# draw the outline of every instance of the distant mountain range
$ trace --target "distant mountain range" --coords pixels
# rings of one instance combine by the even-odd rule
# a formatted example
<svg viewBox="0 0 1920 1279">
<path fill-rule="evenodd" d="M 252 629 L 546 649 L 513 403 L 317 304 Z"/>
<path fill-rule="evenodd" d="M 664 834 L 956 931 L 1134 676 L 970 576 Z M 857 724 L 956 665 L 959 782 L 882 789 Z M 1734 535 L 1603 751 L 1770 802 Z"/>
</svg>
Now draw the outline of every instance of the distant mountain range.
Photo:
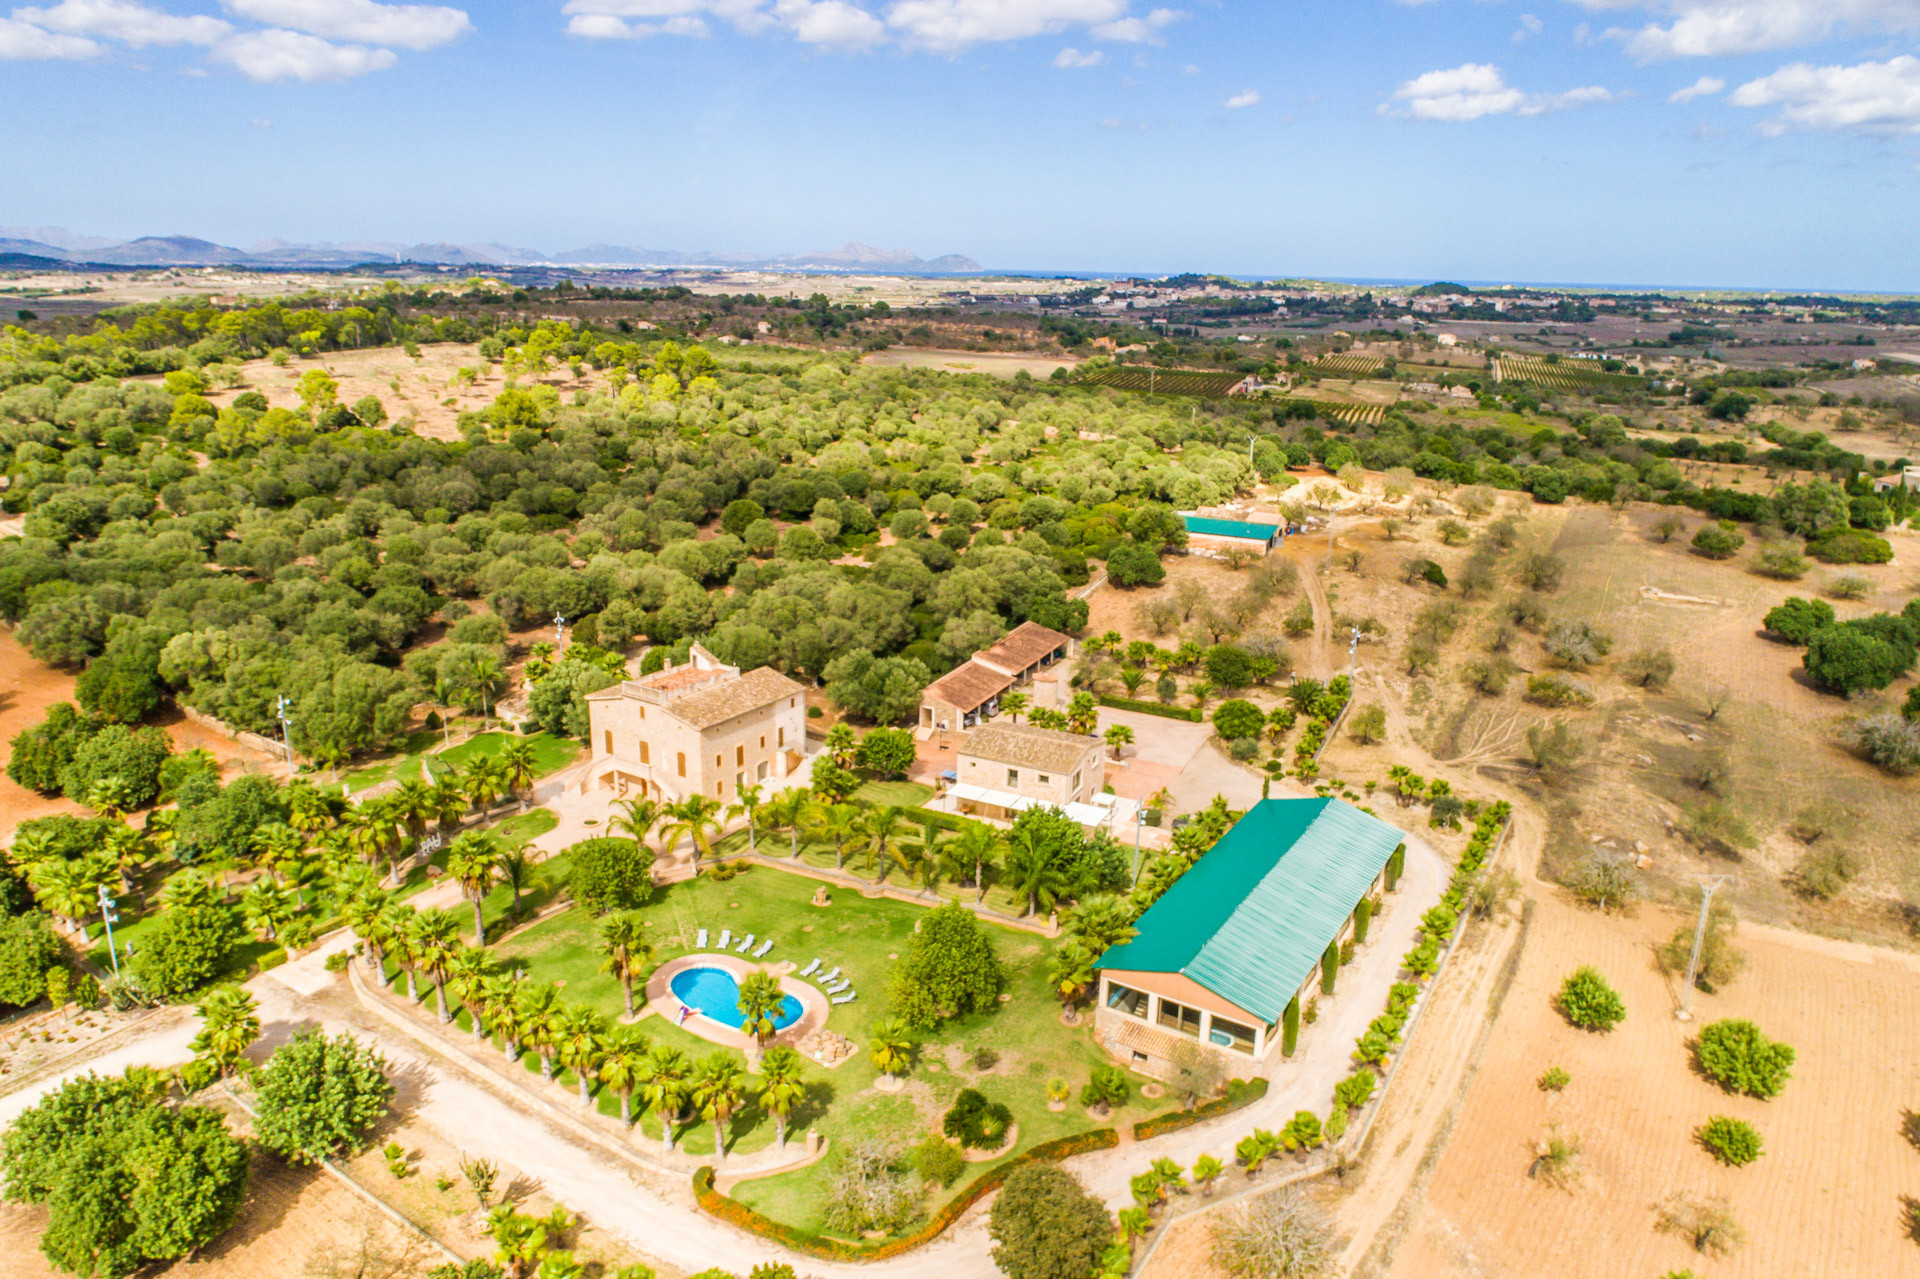
<svg viewBox="0 0 1920 1279">
<path fill-rule="evenodd" d="M 439 243 L 406 245 L 396 242 L 295 243 L 271 238 L 244 250 L 188 236 L 151 236 L 123 241 L 78 235 L 52 227 L 0 227 L 0 256 L 125 267 L 230 266 L 272 269 L 341 268 L 365 264 L 544 266 L 759 269 L 918 274 L 979 273 L 980 263 L 958 254 L 923 260 L 909 250 L 883 250 L 853 242 L 831 250 L 767 256 L 745 253 L 687 252 L 598 244 L 558 253 L 494 243 L 463 244 Z"/>
</svg>

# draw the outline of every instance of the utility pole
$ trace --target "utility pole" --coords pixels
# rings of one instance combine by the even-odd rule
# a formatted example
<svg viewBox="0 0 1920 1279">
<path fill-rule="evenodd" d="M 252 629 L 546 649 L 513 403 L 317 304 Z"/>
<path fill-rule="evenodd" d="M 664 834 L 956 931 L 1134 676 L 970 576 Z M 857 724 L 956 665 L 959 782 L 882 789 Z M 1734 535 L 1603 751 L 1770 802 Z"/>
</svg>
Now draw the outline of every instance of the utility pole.
<svg viewBox="0 0 1920 1279">
<path fill-rule="evenodd" d="M 1137 885 L 1140 860 L 1141 842 L 1141 830 L 1144 814 L 1144 801 L 1140 801 L 1136 808 L 1136 828 L 1132 875 L 1130 887 Z"/>
<path fill-rule="evenodd" d="M 112 924 L 118 920 L 116 902 L 109 893 L 107 885 L 103 883 L 97 886 L 97 894 L 105 926 L 112 964 L 115 976 L 119 976 L 120 971 L 112 933 Z"/>
<path fill-rule="evenodd" d="M 282 724 L 283 732 L 283 743 L 290 772 L 294 767 L 290 741 L 290 717 L 288 713 L 291 703 L 282 693 L 276 697 L 276 716 Z"/>
<path fill-rule="evenodd" d="M 1683 1022 L 1691 1020 L 1691 998 L 1698 972 L 1698 966 L 1710 915 L 1710 904 L 1715 893 L 1729 881 L 1729 875 L 1702 878 L 1700 912 L 1681 997 L 1681 1006 L 1675 1016 Z"/>
</svg>

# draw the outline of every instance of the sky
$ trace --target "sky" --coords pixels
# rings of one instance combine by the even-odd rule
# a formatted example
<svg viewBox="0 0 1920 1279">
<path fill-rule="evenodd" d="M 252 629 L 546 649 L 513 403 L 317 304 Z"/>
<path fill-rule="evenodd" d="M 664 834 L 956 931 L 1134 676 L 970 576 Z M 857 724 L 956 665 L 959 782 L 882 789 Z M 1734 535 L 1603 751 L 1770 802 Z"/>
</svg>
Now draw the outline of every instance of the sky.
<svg viewBox="0 0 1920 1279">
<path fill-rule="evenodd" d="M 0 139 L 0 226 L 50 225 L 92 235 L 189 234 L 245 248 L 261 240 L 502 242 L 556 252 L 589 244 L 778 253 L 862 243 L 969 257 L 996 269 L 1920 292 L 1920 0 L 1170 0 L 1165 8 L 1137 0 L 533 0 L 441 6 L 354 0 L 56 0 L 10 9 L 0 0 L 0 93 L 14 119 Z"/>
</svg>

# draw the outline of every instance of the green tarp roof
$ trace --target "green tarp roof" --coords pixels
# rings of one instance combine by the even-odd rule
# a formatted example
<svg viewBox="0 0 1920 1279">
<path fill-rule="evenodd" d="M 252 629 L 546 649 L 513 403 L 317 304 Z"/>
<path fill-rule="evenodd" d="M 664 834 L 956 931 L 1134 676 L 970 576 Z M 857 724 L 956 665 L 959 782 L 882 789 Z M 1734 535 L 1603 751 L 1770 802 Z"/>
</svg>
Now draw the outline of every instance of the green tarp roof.
<svg viewBox="0 0 1920 1279">
<path fill-rule="evenodd" d="M 1106 951 L 1096 966 L 1105 969 L 1178 973 L 1270 1023 L 1276 1022 L 1404 837 L 1399 830 L 1337 799 L 1268 799 L 1252 809 L 1139 919 L 1137 939 Z"/>
<path fill-rule="evenodd" d="M 1191 516 L 1185 516 L 1184 521 L 1187 532 L 1206 535 L 1244 538 L 1270 541 L 1281 532 L 1278 525 Z"/>
</svg>

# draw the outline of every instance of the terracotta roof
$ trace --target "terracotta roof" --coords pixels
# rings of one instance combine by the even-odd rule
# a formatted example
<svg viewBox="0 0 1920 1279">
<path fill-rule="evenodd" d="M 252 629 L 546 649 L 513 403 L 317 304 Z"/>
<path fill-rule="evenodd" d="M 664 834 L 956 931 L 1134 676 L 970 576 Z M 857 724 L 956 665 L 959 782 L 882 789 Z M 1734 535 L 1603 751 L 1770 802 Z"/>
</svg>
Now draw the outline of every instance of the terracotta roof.
<svg viewBox="0 0 1920 1279">
<path fill-rule="evenodd" d="M 1021 672 L 1069 643 L 1069 636 L 1029 621 L 1023 623 L 994 645 L 975 654 L 974 660 L 1011 673 Z"/>
<path fill-rule="evenodd" d="M 676 718 L 697 729 L 703 729 L 764 706 L 782 697 L 803 694 L 805 687 L 769 667 L 761 667 L 710 689 L 687 695 L 668 704 L 665 709 Z"/>
<path fill-rule="evenodd" d="M 1012 677 L 969 660 L 929 686 L 922 696 L 968 711 L 975 709 L 1005 690 L 1012 683 Z"/>
<path fill-rule="evenodd" d="M 726 678 L 730 672 L 724 669 L 704 669 L 688 665 L 672 670 L 659 672 L 645 677 L 636 682 L 651 688 L 667 691 L 711 681 Z"/>
<path fill-rule="evenodd" d="M 972 756 L 994 762 L 1064 773 L 1080 765 L 1089 751 L 1100 746 L 1099 738 L 1064 731 L 1034 727 L 1030 724 L 996 724 L 974 729 L 958 749 L 958 756 Z"/>
<path fill-rule="evenodd" d="M 1120 1047 L 1165 1060 L 1172 1060 L 1182 1044 L 1189 1044 L 1196 1041 L 1184 1037 L 1171 1034 L 1131 1020 L 1121 1021 L 1114 1036 Z"/>
</svg>

